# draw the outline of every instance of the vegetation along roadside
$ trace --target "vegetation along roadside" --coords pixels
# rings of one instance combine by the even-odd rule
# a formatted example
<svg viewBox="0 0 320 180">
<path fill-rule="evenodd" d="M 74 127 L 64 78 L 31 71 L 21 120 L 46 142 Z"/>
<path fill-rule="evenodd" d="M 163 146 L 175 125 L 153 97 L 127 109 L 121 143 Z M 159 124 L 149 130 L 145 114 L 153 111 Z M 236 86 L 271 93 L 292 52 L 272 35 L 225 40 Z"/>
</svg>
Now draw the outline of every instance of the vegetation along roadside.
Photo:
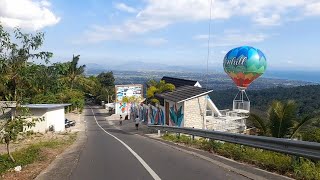
<svg viewBox="0 0 320 180">
<path fill-rule="evenodd" d="M 29 179 L 33 179 L 44 169 L 55 159 L 57 155 L 61 153 L 76 140 L 77 133 L 64 133 L 46 140 L 39 141 L 32 144 L 21 149 L 17 150 L 12 153 L 16 160 L 15 162 L 12 161 L 8 155 L 9 154 L 4 154 L 0 155 L 0 171 L 1 179 L 19 179 L 24 180 Z M 13 168 L 18 166 L 22 166 L 22 170 L 19 172 L 15 172 Z"/>
</svg>

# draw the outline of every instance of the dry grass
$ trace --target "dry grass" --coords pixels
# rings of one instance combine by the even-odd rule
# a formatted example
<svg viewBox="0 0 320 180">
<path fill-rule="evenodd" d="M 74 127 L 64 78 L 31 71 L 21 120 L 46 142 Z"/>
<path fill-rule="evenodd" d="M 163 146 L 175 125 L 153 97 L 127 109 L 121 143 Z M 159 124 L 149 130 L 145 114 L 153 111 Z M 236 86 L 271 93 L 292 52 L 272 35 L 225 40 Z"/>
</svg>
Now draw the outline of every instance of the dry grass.
<svg viewBox="0 0 320 180">
<path fill-rule="evenodd" d="M 16 172 L 11 169 L 5 172 L 1 175 L 1 179 L 8 180 L 24 180 L 33 179 L 43 170 L 61 153 L 69 146 L 74 142 L 76 138 L 76 134 L 63 134 L 65 135 L 60 135 L 46 141 L 36 142 L 28 147 L 18 150 L 13 154 L 17 154 L 17 156 L 24 157 L 23 154 L 31 150 L 31 151 L 36 152 L 32 157 L 32 160 L 28 160 L 24 161 L 20 159 L 20 163 L 26 163 L 22 167 L 22 172 Z M 5 155 L 1 155 L 4 157 L 5 160 Z M 17 163 L 12 166 L 18 165 Z"/>
</svg>

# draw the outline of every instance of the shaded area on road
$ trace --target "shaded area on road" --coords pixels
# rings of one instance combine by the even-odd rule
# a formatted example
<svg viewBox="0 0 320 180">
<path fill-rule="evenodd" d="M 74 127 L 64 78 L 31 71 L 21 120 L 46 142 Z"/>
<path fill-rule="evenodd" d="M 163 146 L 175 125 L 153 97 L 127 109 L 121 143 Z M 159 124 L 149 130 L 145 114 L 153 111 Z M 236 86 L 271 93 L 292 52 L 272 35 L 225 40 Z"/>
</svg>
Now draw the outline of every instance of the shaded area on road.
<svg viewBox="0 0 320 180">
<path fill-rule="evenodd" d="M 108 135 L 98 127 L 95 121 L 93 116 L 86 116 L 87 128 L 87 135 L 88 139 L 84 149 L 81 154 L 79 162 L 76 168 L 71 175 L 71 179 L 81 180 L 84 179 L 151 179 L 151 176 L 137 160 L 125 147 L 112 137 Z M 91 109 L 85 109 L 85 115 L 92 115 Z M 96 116 L 98 121 L 104 120 L 105 116 Z"/>
</svg>

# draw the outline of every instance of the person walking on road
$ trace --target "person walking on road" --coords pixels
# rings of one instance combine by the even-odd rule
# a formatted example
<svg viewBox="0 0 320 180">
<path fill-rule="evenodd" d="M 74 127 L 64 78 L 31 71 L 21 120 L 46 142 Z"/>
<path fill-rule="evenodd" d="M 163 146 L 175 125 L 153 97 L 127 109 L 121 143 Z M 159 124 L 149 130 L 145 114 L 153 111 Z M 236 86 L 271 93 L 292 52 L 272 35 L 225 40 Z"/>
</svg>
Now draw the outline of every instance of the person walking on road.
<svg viewBox="0 0 320 180">
<path fill-rule="evenodd" d="M 137 114 L 135 121 L 135 126 L 137 131 L 138 129 L 140 119 L 139 118 Z"/>
<path fill-rule="evenodd" d="M 120 123 L 119 121 L 121 127 L 122 123 L 122 115 L 120 115 Z"/>
</svg>

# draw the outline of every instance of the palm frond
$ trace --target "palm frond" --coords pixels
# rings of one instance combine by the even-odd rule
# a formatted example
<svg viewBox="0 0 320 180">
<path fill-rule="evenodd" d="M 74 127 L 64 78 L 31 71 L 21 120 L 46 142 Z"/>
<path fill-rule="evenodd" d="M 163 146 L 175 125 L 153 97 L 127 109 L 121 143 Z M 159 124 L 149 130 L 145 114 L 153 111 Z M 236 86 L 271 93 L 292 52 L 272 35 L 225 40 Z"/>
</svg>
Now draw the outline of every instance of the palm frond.
<svg viewBox="0 0 320 180">
<path fill-rule="evenodd" d="M 248 120 L 252 122 L 256 128 L 257 128 L 261 131 L 261 135 L 266 135 L 268 133 L 268 129 L 264 119 L 263 119 L 257 115 L 252 113 L 251 113 L 248 119 Z"/>
<path fill-rule="evenodd" d="M 292 133 L 290 137 L 291 138 L 293 138 L 300 129 L 302 127 L 310 122 L 316 120 L 314 121 L 319 121 L 320 119 L 320 113 L 316 113 L 318 114 L 313 114 L 305 116 L 293 129 Z"/>
</svg>

